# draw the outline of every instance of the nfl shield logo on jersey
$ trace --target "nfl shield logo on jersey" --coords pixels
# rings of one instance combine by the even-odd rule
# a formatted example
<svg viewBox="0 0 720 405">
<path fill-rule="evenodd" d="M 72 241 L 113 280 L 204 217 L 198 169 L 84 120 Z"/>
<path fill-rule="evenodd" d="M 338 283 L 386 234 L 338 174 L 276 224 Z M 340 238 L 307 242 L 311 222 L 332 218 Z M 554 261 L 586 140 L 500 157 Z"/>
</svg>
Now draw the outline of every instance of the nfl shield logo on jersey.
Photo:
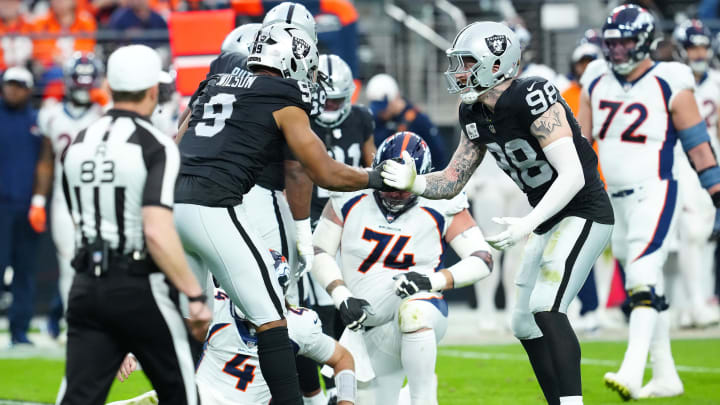
<svg viewBox="0 0 720 405">
<path fill-rule="evenodd" d="M 470 140 L 477 139 L 479 136 L 479 134 L 476 123 L 471 123 L 466 125 L 466 131 L 467 135 Z"/>
<path fill-rule="evenodd" d="M 494 35 L 489 37 L 485 38 L 486 43 L 489 49 L 494 55 L 498 56 L 502 55 L 505 51 L 507 47 L 507 37 L 503 35 Z"/>
</svg>

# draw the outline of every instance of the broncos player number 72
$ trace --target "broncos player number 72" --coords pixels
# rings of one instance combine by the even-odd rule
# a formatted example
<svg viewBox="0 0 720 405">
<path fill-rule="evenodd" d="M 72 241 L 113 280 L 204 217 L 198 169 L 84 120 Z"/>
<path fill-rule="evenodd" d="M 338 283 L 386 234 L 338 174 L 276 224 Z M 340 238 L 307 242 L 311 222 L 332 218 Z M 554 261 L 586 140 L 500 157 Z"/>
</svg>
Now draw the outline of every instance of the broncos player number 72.
<svg viewBox="0 0 720 405">
<path fill-rule="evenodd" d="M 597 159 L 570 110 L 553 85 L 540 77 L 516 78 L 521 52 L 517 37 L 506 25 L 492 22 L 470 24 L 460 32 L 447 52 L 449 67 L 445 75 L 451 93 L 460 93 L 462 100 L 458 115 L 463 132 L 460 143 L 447 168 L 439 172 L 417 175 L 406 154 L 404 164 L 392 161 L 385 162 L 382 175 L 386 184 L 433 199 L 449 198 L 459 193 L 480 163 L 487 149 L 495 157 L 498 165 L 527 196 L 533 210 L 523 218 L 494 218 L 496 222 L 507 225 L 505 232 L 485 238 L 491 245 L 502 250 L 531 235 L 525 248 L 523 265 L 515 280 L 518 291 L 517 307 L 512 315 L 512 330 L 527 352 L 539 383 L 549 403 L 582 403 L 579 344 L 564 312 L 584 282 L 593 264 L 608 242 L 614 220 L 611 206 L 597 171 Z M 554 249 L 544 249 L 552 241 Z"/>
</svg>

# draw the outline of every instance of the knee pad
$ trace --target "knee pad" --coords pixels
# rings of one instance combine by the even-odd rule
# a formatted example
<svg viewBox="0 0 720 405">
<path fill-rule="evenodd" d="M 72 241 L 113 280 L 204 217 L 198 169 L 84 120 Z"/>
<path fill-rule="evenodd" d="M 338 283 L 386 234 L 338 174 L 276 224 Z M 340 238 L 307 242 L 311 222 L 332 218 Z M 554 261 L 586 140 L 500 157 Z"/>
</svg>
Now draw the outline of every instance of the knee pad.
<svg viewBox="0 0 720 405">
<path fill-rule="evenodd" d="M 398 320 L 401 333 L 411 333 L 426 328 L 434 329 L 438 340 L 443 336 L 447 327 L 447 315 L 448 313 L 447 304 L 442 297 L 436 294 L 428 293 L 417 293 L 403 300 L 398 310 Z"/>
<path fill-rule="evenodd" d="M 514 336 L 519 339 L 524 340 L 538 338 L 542 336 L 542 332 L 537 325 L 532 313 L 515 310 L 512 315 L 511 325 Z"/>
<path fill-rule="evenodd" d="M 628 291 L 629 301 L 629 306 L 631 311 L 637 307 L 647 307 L 652 308 L 660 312 L 669 309 L 665 296 L 659 296 L 657 295 L 653 286 L 642 286 Z"/>
</svg>

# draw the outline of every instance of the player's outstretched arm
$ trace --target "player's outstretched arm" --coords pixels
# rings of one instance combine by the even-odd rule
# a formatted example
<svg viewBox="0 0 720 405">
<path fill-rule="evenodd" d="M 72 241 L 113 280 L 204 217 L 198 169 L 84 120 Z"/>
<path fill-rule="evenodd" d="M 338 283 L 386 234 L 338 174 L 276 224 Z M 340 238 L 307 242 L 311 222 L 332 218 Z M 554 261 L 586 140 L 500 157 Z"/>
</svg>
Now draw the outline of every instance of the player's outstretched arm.
<svg viewBox="0 0 720 405">
<path fill-rule="evenodd" d="M 290 148 L 306 169 L 308 174 L 316 185 L 334 191 L 351 191 L 363 189 L 370 187 L 369 182 L 370 178 L 367 170 L 350 167 L 331 158 L 328 154 L 324 145 L 312 130 L 307 114 L 299 107 L 289 106 L 273 112 L 276 123 L 283 133 Z"/>
<path fill-rule="evenodd" d="M 402 297 L 410 296 L 421 291 L 437 291 L 468 286 L 490 275 L 493 265 L 492 257 L 490 253 L 490 247 L 485 241 L 484 236 L 467 209 L 465 209 L 454 216 L 445 236 L 446 240 L 461 259 L 458 263 L 427 276 L 416 272 L 409 272 L 396 277 L 396 293 Z"/>
<path fill-rule="evenodd" d="M 312 268 L 314 256 L 312 241 L 312 233 L 310 219 L 310 210 L 313 188 L 313 183 L 306 173 L 299 161 L 286 159 L 284 162 L 285 191 L 288 203 L 290 209 L 295 223 L 296 239 L 296 245 L 299 257 L 299 264 L 298 269 L 294 269 L 296 278 L 300 277 Z"/>
<path fill-rule="evenodd" d="M 384 179 L 385 184 L 397 189 L 406 190 L 430 199 L 449 199 L 459 194 L 483 159 L 486 149 L 471 142 L 463 133 L 460 138 L 460 142 L 449 164 L 444 170 L 423 175 L 417 175 L 412 159 L 406 151 L 403 152 L 403 163 L 389 161 L 385 163 L 381 174 Z"/>
</svg>

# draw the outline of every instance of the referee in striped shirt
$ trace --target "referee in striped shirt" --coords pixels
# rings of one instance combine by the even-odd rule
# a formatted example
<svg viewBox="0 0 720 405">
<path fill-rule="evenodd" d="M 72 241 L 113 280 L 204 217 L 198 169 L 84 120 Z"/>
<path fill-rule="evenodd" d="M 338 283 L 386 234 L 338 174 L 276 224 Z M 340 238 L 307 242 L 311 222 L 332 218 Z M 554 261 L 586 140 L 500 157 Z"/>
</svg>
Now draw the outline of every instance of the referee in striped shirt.
<svg viewBox="0 0 720 405">
<path fill-rule="evenodd" d="M 67 316 L 68 332 L 66 374 L 67 384 L 60 403 L 84 405 L 104 404 L 108 391 L 125 355 L 130 351 L 136 356 L 157 392 L 161 404 L 198 404 L 198 400 L 186 326 L 178 308 L 178 289 L 188 297 L 193 335 L 203 339 L 203 329 L 212 318 L 200 286 L 189 269 L 174 225 L 172 212 L 174 188 L 179 166 L 179 153 L 173 141 L 151 125 L 148 118 L 157 104 L 161 60 L 154 50 L 142 45 L 133 45 L 117 49 L 108 60 L 107 76 L 115 108 L 79 134 L 63 158 L 63 185 L 76 229 L 76 255 L 72 263 L 76 273 L 70 293 Z"/>
</svg>

